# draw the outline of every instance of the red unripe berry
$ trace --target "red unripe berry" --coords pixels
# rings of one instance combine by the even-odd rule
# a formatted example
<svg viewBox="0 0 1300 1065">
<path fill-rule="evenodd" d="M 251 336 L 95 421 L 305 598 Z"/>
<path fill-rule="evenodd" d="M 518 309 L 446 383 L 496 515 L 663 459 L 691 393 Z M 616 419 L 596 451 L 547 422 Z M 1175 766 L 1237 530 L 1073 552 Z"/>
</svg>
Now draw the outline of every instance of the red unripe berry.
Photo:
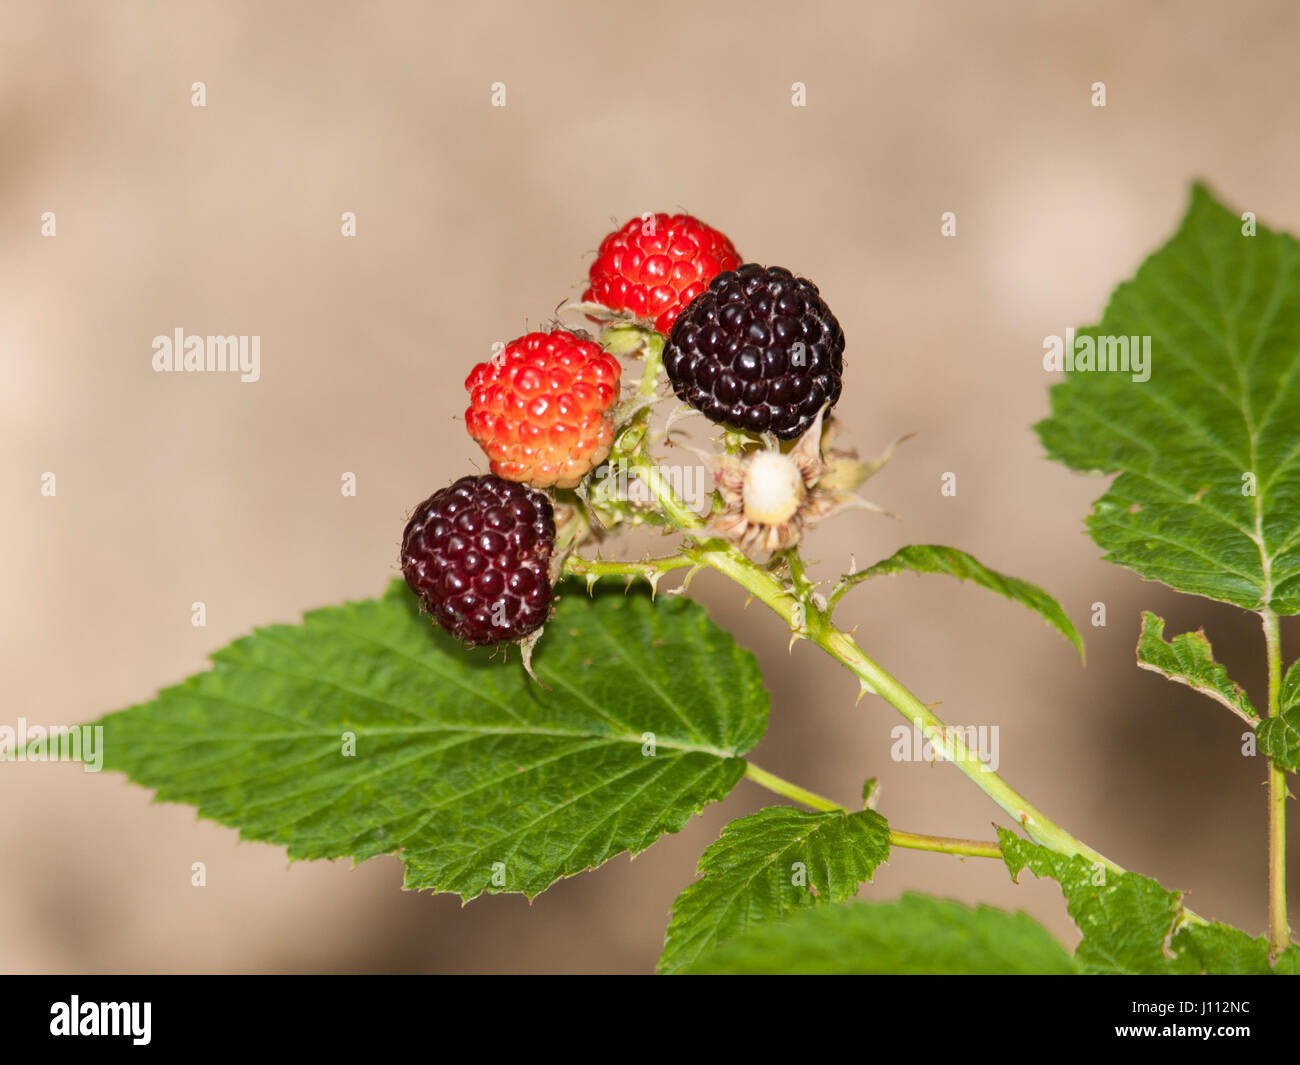
<svg viewBox="0 0 1300 1065">
<path fill-rule="evenodd" d="M 469 433 L 489 457 L 492 472 L 505 479 L 541 487 L 571 488 L 609 455 L 614 429 L 612 410 L 619 396 L 621 365 L 596 343 L 559 329 L 551 333 L 531 333 L 510 342 L 494 360 L 476 365 L 464 382 L 471 400 L 465 416 Z"/>
<path fill-rule="evenodd" d="M 635 218 L 604 238 L 589 273 L 589 286 L 582 298 L 619 311 L 626 311 L 638 318 L 653 319 L 657 332 L 667 335 L 681 310 L 707 288 L 713 277 L 724 271 L 735 269 L 742 262 L 729 238 L 689 215 L 660 213 L 647 217 Z"/>
</svg>

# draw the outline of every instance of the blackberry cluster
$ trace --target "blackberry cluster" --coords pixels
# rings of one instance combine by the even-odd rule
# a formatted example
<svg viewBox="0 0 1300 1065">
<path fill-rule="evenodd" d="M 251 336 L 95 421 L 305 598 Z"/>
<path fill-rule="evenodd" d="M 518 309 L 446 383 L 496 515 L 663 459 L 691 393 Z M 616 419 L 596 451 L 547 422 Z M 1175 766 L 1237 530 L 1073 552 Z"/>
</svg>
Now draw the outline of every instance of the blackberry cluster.
<svg viewBox="0 0 1300 1065">
<path fill-rule="evenodd" d="M 470 397 L 465 426 L 491 460 L 491 475 L 464 477 L 419 504 L 406 526 L 400 555 L 404 578 L 439 625 L 471 647 L 521 641 L 542 629 L 553 603 L 551 572 L 556 545 L 556 524 L 551 497 L 536 489 L 580 490 L 584 480 L 612 451 L 622 370 L 615 356 L 585 336 L 558 327 L 528 334 L 505 345 L 500 356 L 474 367 L 465 383 Z M 584 298 L 613 310 L 620 329 L 631 323 L 644 334 L 648 317 L 665 340 L 663 363 L 676 395 L 716 423 L 789 441 L 801 437 L 840 396 L 845 335 L 813 283 L 783 268 L 743 264 L 728 237 L 690 216 L 659 214 L 636 217 L 602 241 Z M 769 465 L 735 488 L 735 505 L 753 528 L 793 530 L 793 540 L 819 516 L 815 509 L 795 523 L 811 486 L 805 470 L 791 457 L 785 467 Z"/>
<path fill-rule="evenodd" d="M 547 619 L 552 598 L 549 567 L 556 537 L 552 504 L 543 493 L 493 475 L 463 477 L 419 504 L 406 527 L 400 554 L 404 579 L 443 628 L 472 647 L 520 639 L 539 629 Z"/>
<path fill-rule="evenodd" d="M 784 268 L 747 264 L 720 274 L 682 312 L 671 329 L 663 355 L 665 369 L 678 397 L 713 421 L 753 432 L 769 431 L 784 441 L 797 438 L 810 426 L 823 406 L 835 404 L 841 394 L 844 335 L 838 322 L 820 296 L 816 285 Z"/>
</svg>

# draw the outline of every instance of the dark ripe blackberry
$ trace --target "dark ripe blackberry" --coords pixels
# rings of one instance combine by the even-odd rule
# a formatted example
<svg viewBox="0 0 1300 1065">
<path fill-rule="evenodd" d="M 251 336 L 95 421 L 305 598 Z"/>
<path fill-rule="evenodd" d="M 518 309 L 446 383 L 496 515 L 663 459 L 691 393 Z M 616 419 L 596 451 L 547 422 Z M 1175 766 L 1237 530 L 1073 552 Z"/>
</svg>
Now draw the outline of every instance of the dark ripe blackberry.
<svg viewBox="0 0 1300 1065">
<path fill-rule="evenodd" d="M 677 396 L 714 422 L 754 432 L 770 431 L 782 440 L 796 439 L 810 426 L 823 406 L 833 405 L 840 397 L 844 333 L 813 283 L 782 268 L 747 264 L 719 275 L 681 313 L 670 332 L 662 360 Z"/>
<path fill-rule="evenodd" d="M 463 477 L 419 504 L 406 527 L 401 550 L 401 564 L 406 581 L 441 626 L 457 638 L 472 646 L 519 640 L 544 625 L 553 596 L 548 572 L 556 534 L 552 505 L 545 495 L 524 485 L 489 475 Z"/>
</svg>

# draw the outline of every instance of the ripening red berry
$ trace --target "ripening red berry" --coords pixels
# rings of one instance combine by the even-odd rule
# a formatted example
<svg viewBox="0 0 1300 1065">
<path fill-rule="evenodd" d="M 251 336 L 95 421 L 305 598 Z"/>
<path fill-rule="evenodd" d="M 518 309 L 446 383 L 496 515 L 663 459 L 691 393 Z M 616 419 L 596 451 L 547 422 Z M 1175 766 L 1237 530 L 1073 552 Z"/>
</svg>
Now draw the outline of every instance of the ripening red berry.
<svg viewBox="0 0 1300 1065">
<path fill-rule="evenodd" d="M 657 332 L 667 335 L 681 310 L 703 291 L 718 273 L 736 268 L 742 261 L 728 237 L 689 215 L 661 213 L 633 219 L 605 237 L 589 273 L 589 285 L 582 299 L 653 321 Z"/>
<path fill-rule="evenodd" d="M 531 333 L 510 342 L 496 359 L 475 366 L 464 383 L 471 397 L 465 420 L 470 434 L 489 456 L 492 472 L 505 479 L 541 487 L 571 488 L 609 455 L 614 431 L 612 410 L 619 396 L 621 365 L 597 344 L 560 329 L 551 333 Z"/>
</svg>

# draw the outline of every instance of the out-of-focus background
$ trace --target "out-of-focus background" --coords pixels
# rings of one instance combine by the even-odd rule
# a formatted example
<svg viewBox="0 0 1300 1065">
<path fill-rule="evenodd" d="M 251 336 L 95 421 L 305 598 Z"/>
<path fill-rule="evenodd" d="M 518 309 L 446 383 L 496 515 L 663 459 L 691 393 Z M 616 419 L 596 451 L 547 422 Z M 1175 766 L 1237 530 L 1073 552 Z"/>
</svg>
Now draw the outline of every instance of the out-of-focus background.
<svg viewBox="0 0 1300 1065">
<path fill-rule="evenodd" d="M 467 369 L 577 295 L 600 237 L 633 214 L 685 208 L 729 234 L 746 259 L 789 266 L 817 281 L 848 335 L 844 438 L 872 455 L 901 433 L 916 432 L 868 493 L 902 520 L 852 512 L 819 529 L 808 548 L 828 574 L 915 542 L 951 543 L 1054 592 L 1085 631 L 1089 664 L 1021 607 L 943 578 L 896 577 L 856 589 L 842 609 L 866 647 L 956 725 L 999 725 L 1001 772 L 1055 818 L 1120 862 L 1187 891 L 1197 911 L 1262 932 L 1265 922 L 1264 764 L 1239 756 L 1241 725 L 1217 705 L 1134 666 L 1139 609 L 1165 614 L 1171 634 L 1202 624 L 1234 676 L 1259 689 L 1264 654 L 1253 614 L 1173 593 L 1102 562 L 1081 521 L 1104 484 L 1046 462 L 1030 426 L 1046 412 L 1043 337 L 1097 320 L 1108 292 L 1173 231 L 1195 177 L 1268 224 L 1299 231 L 1300 10 L 1293 3 L 683 3 L 18 3 L 0 2 L 0 629 L 0 723 L 78 723 L 135 702 L 205 666 L 205 654 L 258 624 L 294 621 L 305 608 L 378 593 L 390 578 L 407 509 L 484 460 L 462 427 Z M 68 765 L 0 765 L 0 968 L 6 971 L 651 971 L 670 904 L 723 824 L 771 798 L 749 783 L 646 853 L 559 884 L 530 905 L 517 895 L 458 900 L 402 892 L 398 860 L 298 864 L 126 782 Z M 788 656 L 781 624 L 707 576 L 693 590 L 762 660 L 772 695 L 772 725 L 756 756 L 765 767 L 849 803 L 867 775 L 882 780 L 882 810 L 900 829 L 988 838 L 1000 812 L 951 766 L 892 762 L 890 730 L 902 720 L 805 644 Z M 1075 941 L 1055 884 L 1012 884 L 1000 863 L 897 851 L 863 897 L 888 900 L 907 888 L 1024 909 Z M 152 372 L 152 338 L 180 327 L 193 334 L 260 334 L 262 380 Z M 207 887 L 191 887 L 192 862 L 207 863 Z M 956 212 L 957 236 L 939 235 L 943 211 Z M 940 496 L 942 473 L 957 473 L 958 495 Z M 207 627 L 191 626 L 192 602 L 206 602 Z M 1107 607 L 1105 628 L 1087 625 L 1095 602 Z M 342 473 L 356 473 L 356 498 L 340 494 Z M 356 238 L 339 233 L 345 211 L 356 212 Z M 193 82 L 206 84 L 206 108 L 191 106 Z M 505 83 L 506 107 L 491 107 L 492 83 Z M 806 107 L 792 107 L 792 83 L 806 84 Z M 56 473 L 57 496 L 40 494 L 44 472 Z M 1093 82 L 1105 82 L 1106 107 L 1092 107 Z"/>
</svg>

